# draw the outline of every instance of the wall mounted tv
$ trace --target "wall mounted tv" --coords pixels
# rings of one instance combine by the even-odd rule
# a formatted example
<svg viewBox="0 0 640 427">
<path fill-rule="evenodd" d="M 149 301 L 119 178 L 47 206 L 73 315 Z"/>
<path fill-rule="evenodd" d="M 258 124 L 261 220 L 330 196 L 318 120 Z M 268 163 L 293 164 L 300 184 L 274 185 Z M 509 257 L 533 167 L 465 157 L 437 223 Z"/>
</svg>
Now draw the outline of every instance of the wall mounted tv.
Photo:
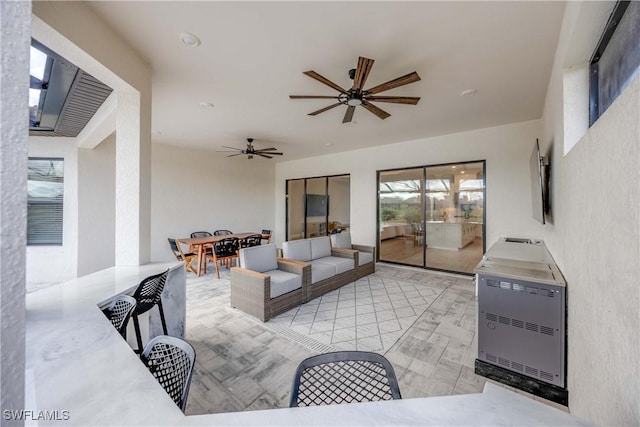
<svg viewBox="0 0 640 427">
<path fill-rule="evenodd" d="M 539 145 L 538 139 L 536 139 L 530 158 L 531 189 L 532 201 L 532 217 L 543 224 L 551 221 L 550 190 L 549 180 L 550 174 L 550 163 L 549 158 L 541 155 Z"/>
<path fill-rule="evenodd" d="M 306 204 L 307 214 L 306 212 L 307 217 L 323 216 L 327 216 L 329 199 L 328 195 L 323 195 L 307 194 L 306 199 Z"/>
</svg>

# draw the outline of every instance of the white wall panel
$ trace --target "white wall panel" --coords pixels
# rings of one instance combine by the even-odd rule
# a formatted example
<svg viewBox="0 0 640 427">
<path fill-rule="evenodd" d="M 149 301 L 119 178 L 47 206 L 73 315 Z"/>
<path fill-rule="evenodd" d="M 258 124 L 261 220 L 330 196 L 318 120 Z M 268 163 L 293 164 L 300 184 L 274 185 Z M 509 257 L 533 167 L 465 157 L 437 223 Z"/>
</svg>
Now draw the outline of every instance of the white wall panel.
<svg viewBox="0 0 640 427">
<path fill-rule="evenodd" d="M 189 237 L 190 233 L 196 231 L 213 231 L 217 229 L 228 229 L 235 232 L 254 231 L 260 232 L 263 228 L 274 230 L 274 163 L 266 159 L 255 158 L 250 160 L 243 156 L 228 158 L 217 153 L 183 149 L 168 145 L 152 144 L 152 182 L 151 257 L 152 261 L 165 261 L 173 259 L 168 245 L 167 238 Z M 284 188 L 284 182 L 280 187 Z"/>
<path fill-rule="evenodd" d="M 115 135 L 111 135 L 93 149 L 78 149 L 78 195 L 80 202 L 78 216 L 78 277 L 98 271 L 115 265 L 115 166 L 116 160 Z"/>
</svg>

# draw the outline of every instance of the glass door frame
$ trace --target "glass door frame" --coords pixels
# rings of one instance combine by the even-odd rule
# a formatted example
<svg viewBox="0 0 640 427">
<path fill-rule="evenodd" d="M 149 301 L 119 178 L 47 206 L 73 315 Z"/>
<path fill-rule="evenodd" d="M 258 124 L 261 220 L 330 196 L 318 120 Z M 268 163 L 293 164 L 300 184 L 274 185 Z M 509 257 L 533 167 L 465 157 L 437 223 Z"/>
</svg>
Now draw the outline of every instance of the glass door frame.
<svg viewBox="0 0 640 427">
<path fill-rule="evenodd" d="M 425 194 L 426 184 L 427 168 L 453 166 L 471 164 L 477 163 L 482 164 L 483 176 L 483 197 L 482 228 L 482 254 L 486 253 L 486 223 L 487 205 L 486 190 L 487 186 L 486 165 L 486 160 L 475 160 L 473 161 L 463 161 L 424 165 L 378 170 L 376 171 L 377 183 L 376 191 L 377 195 L 376 216 L 376 228 L 377 232 L 376 241 L 376 262 L 383 262 L 405 266 L 421 268 L 433 271 L 439 271 L 463 275 L 473 276 L 475 273 L 471 273 L 428 267 L 427 266 L 426 242 L 427 236 L 426 228 L 427 216 L 427 202 Z M 422 226 L 424 231 L 422 235 L 423 266 L 394 261 L 384 260 L 380 260 L 381 250 L 381 246 L 380 229 L 381 225 L 380 210 L 381 206 L 380 199 L 380 182 L 381 174 L 388 172 L 412 170 L 422 168 L 422 181 L 420 185 L 423 194 L 421 194 L 422 214 Z"/>
<path fill-rule="evenodd" d="M 304 213 L 303 236 L 302 238 L 308 238 L 307 220 L 308 208 L 306 202 L 306 198 L 308 194 L 307 189 L 307 181 L 314 179 L 325 179 L 325 196 L 329 196 L 329 181 L 331 178 L 342 177 L 347 177 L 351 180 L 351 173 L 343 173 L 341 174 L 328 175 L 309 177 L 295 178 L 285 179 L 285 241 L 289 241 L 289 227 L 290 223 L 289 212 L 289 182 L 294 181 L 304 181 L 304 191 L 303 196 L 305 200 Z M 325 230 L 328 234 L 328 228 L 330 213 L 329 199 L 327 203 L 325 219 Z M 349 191 L 351 191 L 351 186 L 349 183 Z"/>
</svg>

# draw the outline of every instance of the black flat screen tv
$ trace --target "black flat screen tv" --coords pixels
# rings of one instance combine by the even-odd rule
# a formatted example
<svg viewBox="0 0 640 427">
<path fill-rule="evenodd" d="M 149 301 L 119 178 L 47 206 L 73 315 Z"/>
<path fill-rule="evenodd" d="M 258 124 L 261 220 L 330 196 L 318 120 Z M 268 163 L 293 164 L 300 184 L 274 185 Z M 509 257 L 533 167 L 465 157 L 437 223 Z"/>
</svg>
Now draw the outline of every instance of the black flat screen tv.
<svg viewBox="0 0 640 427">
<path fill-rule="evenodd" d="M 320 195 L 308 194 L 306 197 L 306 201 L 307 217 L 326 216 L 328 211 L 328 195 Z"/>
<path fill-rule="evenodd" d="M 549 192 L 549 169 L 550 167 L 548 158 L 540 155 L 539 141 L 536 139 L 530 158 L 531 193 L 532 199 L 532 217 L 544 225 L 551 216 Z"/>
</svg>

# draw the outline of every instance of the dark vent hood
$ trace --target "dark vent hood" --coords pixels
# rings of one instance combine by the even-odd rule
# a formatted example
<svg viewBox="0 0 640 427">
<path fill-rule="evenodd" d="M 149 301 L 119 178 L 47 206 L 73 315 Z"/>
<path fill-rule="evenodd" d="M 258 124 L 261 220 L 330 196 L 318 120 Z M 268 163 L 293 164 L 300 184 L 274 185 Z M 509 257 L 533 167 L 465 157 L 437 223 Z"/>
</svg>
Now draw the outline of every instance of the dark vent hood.
<svg viewBox="0 0 640 427">
<path fill-rule="evenodd" d="M 49 136 L 76 137 L 84 128 L 112 91 L 111 88 L 34 40 L 31 44 L 47 54 L 51 65 L 41 82 L 31 77 L 31 87 L 42 89 L 40 104 L 31 116 L 35 117 L 35 120 L 30 120 L 29 135 L 36 136 Z"/>
</svg>

